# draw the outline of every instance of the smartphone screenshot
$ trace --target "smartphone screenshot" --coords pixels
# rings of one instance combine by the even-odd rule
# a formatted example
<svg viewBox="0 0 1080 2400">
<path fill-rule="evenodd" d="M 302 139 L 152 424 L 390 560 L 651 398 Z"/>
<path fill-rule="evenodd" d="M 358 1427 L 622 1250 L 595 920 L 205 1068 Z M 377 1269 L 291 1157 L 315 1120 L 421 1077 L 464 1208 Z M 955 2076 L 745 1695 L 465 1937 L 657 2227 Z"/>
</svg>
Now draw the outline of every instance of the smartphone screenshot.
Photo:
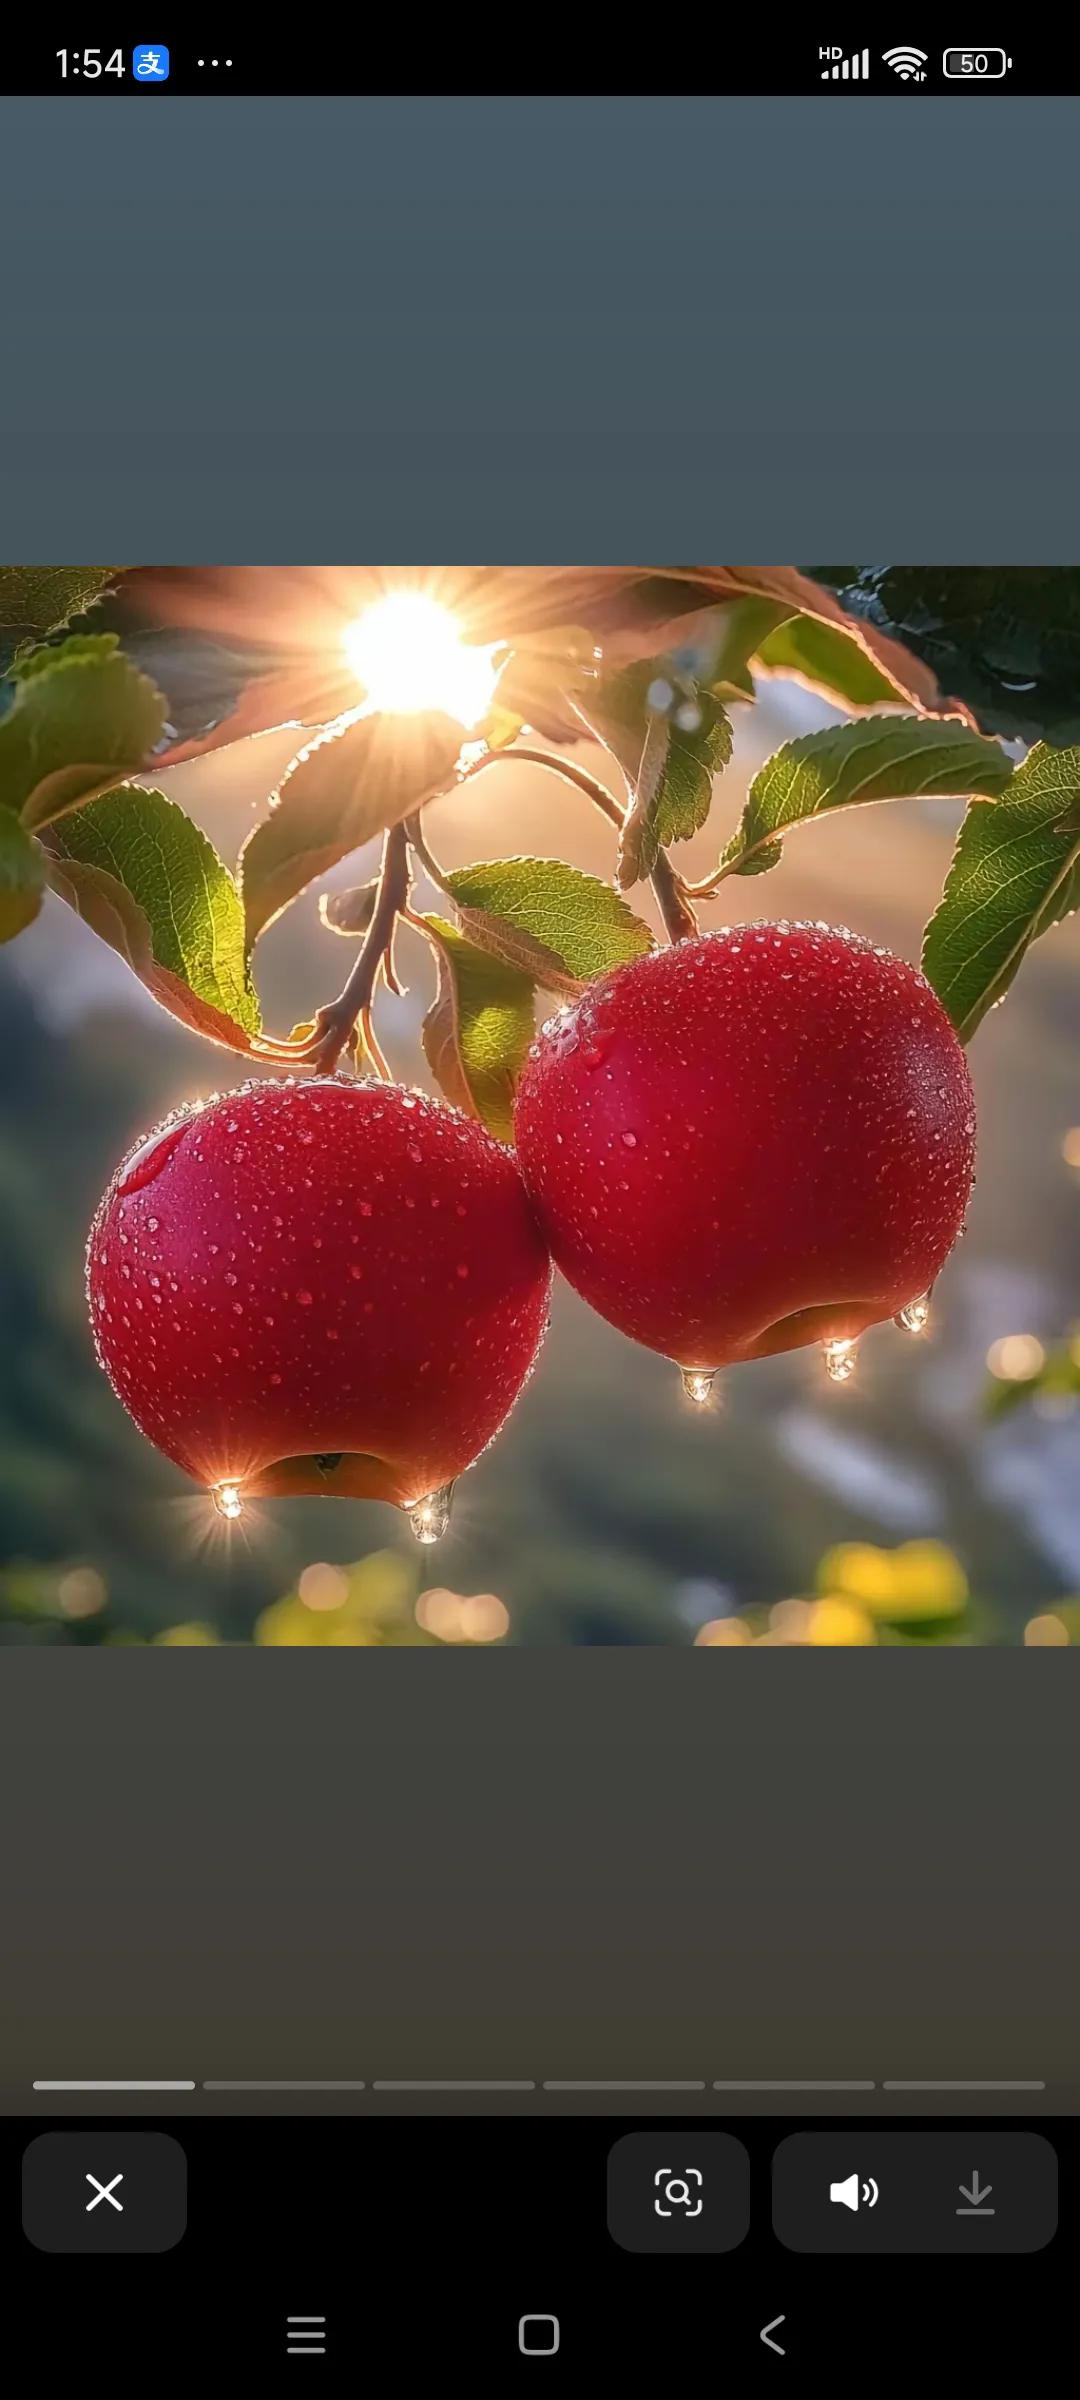
<svg viewBox="0 0 1080 2400">
<path fill-rule="evenodd" d="M 417 63 L 389 40 L 184 35 L 157 42 L 17 40 L 0 90 L 0 185 L 8 242 L 0 580 L 0 2147 L 6 2285 L 41 2372 L 130 2392 L 214 2365 L 258 2393 L 310 2382 L 569 2391 L 716 2376 L 741 2393 L 843 2374 L 1039 2372 L 1069 2325 L 1080 2080 L 1075 1651 L 1080 1645 L 1080 581 L 1074 424 L 1077 90 L 1032 48 L 792 39 L 688 37 L 673 91 L 584 90 L 565 27 L 525 93 L 486 88 L 399 89 Z"/>
</svg>

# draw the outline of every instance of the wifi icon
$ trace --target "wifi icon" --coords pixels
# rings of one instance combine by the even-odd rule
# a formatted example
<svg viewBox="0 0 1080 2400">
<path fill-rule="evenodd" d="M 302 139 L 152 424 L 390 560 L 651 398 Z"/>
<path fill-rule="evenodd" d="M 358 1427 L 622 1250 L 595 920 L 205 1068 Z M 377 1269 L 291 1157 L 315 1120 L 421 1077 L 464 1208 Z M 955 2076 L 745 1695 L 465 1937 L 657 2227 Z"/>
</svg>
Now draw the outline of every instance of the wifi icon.
<svg viewBox="0 0 1080 2400">
<path fill-rule="evenodd" d="M 891 67 L 898 77 L 905 81 L 924 82 L 928 54 L 917 48 L 907 45 L 899 45 L 883 53 L 883 63 Z"/>
</svg>

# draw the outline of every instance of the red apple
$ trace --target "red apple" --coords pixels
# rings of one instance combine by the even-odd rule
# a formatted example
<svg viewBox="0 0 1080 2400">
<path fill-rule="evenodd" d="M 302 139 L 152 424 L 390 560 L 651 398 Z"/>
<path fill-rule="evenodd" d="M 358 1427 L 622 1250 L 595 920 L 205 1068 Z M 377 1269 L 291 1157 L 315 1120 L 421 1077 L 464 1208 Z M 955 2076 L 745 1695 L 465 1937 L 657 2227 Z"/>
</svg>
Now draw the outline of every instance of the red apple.
<svg viewBox="0 0 1080 2400">
<path fill-rule="evenodd" d="M 125 1408 L 150 1440 L 236 1514 L 243 1495 L 271 1491 L 348 1493 L 412 1506 L 451 1483 L 493 1439 L 530 1372 L 546 1323 L 550 1269 L 513 1157 L 477 1124 L 413 1091 L 331 1078 L 302 1083 L 266 1081 L 192 1107 L 158 1127 L 122 1162 L 97 1212 L 88 1245 L 88 1295 L 99 1358 Z"/>
<path fill-rule="evenodd" d="M 966 1058 L 940 1002 L 916 968 L 842 929 L 782 922 L 729 928 L 653 953 L 614 972 L 548 1023 L 531 1052 L 516 1097 L 516 1133 L 522 1170 L 556 1263 L 589 1304 L 632 1338 L 705 1375 L 720 1365 L 821 1341 L 846 1344 L 868 1325 L 908 1308 L 929 1290 L 962 1228 L 973 1177 L 975 1115 Z"/>
</svg>

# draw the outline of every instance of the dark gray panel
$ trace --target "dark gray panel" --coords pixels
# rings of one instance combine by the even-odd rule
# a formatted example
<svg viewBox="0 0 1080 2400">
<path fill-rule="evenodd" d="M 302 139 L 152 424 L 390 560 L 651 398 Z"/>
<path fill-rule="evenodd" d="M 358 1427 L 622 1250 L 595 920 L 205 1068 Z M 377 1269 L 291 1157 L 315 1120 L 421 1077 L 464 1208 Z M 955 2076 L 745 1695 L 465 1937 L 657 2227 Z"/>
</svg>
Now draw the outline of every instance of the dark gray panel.
<svg viewBox="0 0 1080 2400">
<path fill-rule="evenodd" d="M 544 2081 L 696 2079 L 708 2090 L 675 2106 L 782 2106 L 776 2095 L 711 2091 L 731 2080 L 981 2078 L 1047 2082 L 1047 2093 L 1000 2094 L 1001 2106 L 1069 2108 L 1075 2100 L 1080 1963 L 1074 1760 L 1078 1660 L 1061 1652 L 222 1652 L 6 1654 L 0 1685 L 0 1809 L 5 1827 L 4 2104 L 24 2106 L 34 2077 Z M 490 2106 L 640 2108 L 648 2094 L 492 2094 Z M 328 2097 L 330 2106 L 483 2105 L 483 2095 L 372 2094 Z M 873 2097 L 821 2093 L 793 2106 L 867 2107 Z M 946 2095 L 945 2106 L 998 2107 L 998 2097 Z M 890 2093 L 889 2107 L 937 2105 Z"/>
</svg>

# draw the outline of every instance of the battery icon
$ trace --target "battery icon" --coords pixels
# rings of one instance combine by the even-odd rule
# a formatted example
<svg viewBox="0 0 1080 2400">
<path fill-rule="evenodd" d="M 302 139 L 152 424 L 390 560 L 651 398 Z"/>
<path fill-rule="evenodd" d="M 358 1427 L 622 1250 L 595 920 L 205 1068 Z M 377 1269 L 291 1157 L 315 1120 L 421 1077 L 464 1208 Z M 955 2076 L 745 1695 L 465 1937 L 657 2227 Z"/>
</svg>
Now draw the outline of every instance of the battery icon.
<svg viewBox="0 0 1080 2400">
<path fill-rule="evenodd" d="M 946 78 L 971 81 L 1001 79 L 1011 70 L 1013 62 L 1002 48 L 952 48 L 945 51 L 943 57 L 943 71 Z"/>
</svg>

